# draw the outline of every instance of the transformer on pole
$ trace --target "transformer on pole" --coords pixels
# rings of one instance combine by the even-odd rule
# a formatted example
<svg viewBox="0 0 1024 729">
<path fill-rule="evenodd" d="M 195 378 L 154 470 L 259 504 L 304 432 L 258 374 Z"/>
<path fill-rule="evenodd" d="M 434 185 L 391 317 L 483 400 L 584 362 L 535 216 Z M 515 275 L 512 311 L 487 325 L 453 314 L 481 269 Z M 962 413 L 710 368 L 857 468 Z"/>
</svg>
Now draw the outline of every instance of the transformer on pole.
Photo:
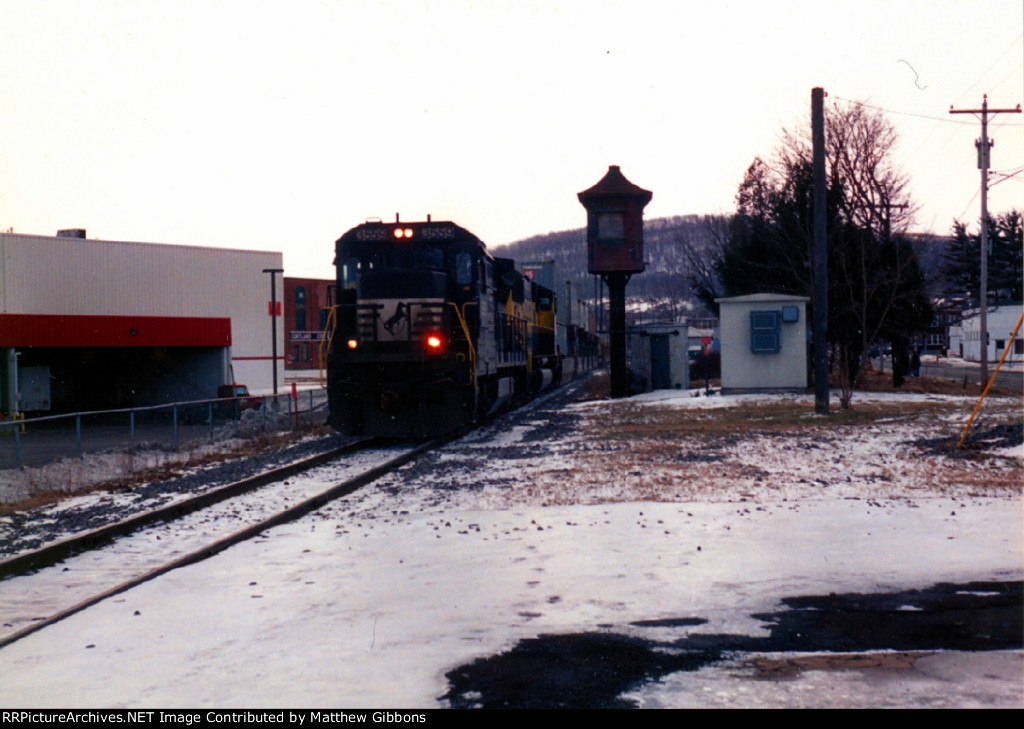
<svg viewBox="0 0 1024 729">
<path fill-rule="evenodd" d="M 980 270 L 979 310 L 980 338 L 980 383 L 983 387 L 988 379 L 988 332 L 987 319 L 988 297 L 988 214 L 987 205 L 988 179 L 990 163 L 990 152 L 993 142 L 987 135 L 989 116 L 1001 113 L 1022 113 L 1021 107 L 996 109 L 989 108 L 986 93 L 981 109 L 966 109 L 956 110 L 950 107 L 949 114 L 962 114 L 967 113 L 980 115 L 982 136 L 974 142 L 978 153 L 978 167 L 981 175 Z"/>
</svg>

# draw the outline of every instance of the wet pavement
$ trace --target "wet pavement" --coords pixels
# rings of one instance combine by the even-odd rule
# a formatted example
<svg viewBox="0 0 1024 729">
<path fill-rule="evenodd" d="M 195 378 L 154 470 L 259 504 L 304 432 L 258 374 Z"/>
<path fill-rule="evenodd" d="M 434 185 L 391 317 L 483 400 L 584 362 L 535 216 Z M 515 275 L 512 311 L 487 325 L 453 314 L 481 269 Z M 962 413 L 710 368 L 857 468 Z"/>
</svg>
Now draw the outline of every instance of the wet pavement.
<svg viewBox="0 0 1024 729">
<path fill-rule="evenodd" d="M 512 650 L 462 666 L 447 674 L 451 690 L 443 697 L 455 708 L 635 708 L 638 704 L 628 693 L 674 673 L 699 670 L 728 658 L 747 663 L 756 679 L 788 679 L 808 670 L 873 670 L 889 672 L 911 669 L 925 659 L 943 665 L 949 681 L 981 670 L 1021 686 L 1023 660 L 979 661 L 960 652 L 1021 650 L 1024 646 L 1022 582 L 941 583 L 926 589 L 884 593 L 815 595 L 784 598 L 780 611 L 754 615 L 768 629 L 765 636 L 705 634 L 698 631 L 706 621 L 698 616 L 634 622 L 632 627 L 641 629 L 629 635 L 603 631 L 541 636 L 519 642 Z M 643 629 L 659 629 L 661 638 L 645 638 Z M 805 654 L 798 657 L 762 657 L 772 653 Z M 676 630 L 679 636 L 665 636 L 665 629 Z"/>
</svg>

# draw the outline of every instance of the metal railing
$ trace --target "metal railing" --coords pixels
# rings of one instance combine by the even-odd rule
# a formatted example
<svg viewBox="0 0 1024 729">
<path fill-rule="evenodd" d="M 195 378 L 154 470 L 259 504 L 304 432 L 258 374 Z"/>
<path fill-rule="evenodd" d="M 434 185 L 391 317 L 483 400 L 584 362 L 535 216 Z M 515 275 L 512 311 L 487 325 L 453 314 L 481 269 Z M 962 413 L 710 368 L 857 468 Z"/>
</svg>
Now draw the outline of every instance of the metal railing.
<svg viewBox="0 0 1024 729">
<path fill-rule="evenodd" d="M 273 395 L 180 402 L 137 408 L 83 412 L 20 419 L 0 420 L 0 470 L 27 467 L 38 467 L 65 457 L 81 457 L 88 453 L 108 451 L 134 451 L 146 449 L 177 450 L 234 439 L 246 439 L 269 433 L 287 431 L 325 423 L 327 396 L 325 387 Z"/>
</svg>

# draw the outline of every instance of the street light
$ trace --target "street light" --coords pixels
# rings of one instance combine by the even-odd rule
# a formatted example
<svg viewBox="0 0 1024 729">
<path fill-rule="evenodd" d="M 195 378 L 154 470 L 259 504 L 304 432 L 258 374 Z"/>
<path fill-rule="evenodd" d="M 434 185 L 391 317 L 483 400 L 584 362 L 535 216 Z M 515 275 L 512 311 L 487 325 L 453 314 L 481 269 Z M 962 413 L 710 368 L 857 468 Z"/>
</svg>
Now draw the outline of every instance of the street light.
<svg viewBox="0 0 1024 729">
<path fill-rule="evenodd" d="M 272 325 L 272 365 L 273 393 L 276 397 L 278 393 L 277 372 L 277 331 L 276 326 L 277 310 L 276 287 L 276 274 L 283 273 L 284 269 L 276 268 L 264 268 L 261 272 L 271 274 L 271 301 L 270 310 Z"/>
</svg>

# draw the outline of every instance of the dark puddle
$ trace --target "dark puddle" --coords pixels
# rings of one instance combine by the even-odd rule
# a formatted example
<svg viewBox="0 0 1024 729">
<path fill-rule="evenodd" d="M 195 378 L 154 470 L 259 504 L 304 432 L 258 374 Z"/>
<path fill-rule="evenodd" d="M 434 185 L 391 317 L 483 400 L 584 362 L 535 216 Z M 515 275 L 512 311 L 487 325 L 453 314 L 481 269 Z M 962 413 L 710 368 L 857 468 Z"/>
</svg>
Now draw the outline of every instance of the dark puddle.
<svg viewBox="0 0 1024 729">
<path fill-rule="evenodd" d="M 1024 582 L 939 583 L 927 589 L 875 594 L 841 594 L 784 598 L 785 609 L 753 616 L 763 621 L 770 634 L 762 637 L 697 634 L 656 640 L 605 632 L 547 635 L 521 641 L 511 651 L 457 668 L 447 674 L 450 690 L 443 698 L 454 708 L 632 708 L 634 703 L 621 697 L 623 693 L 677 671 L 693 671 L 737 652 L 857 652 L 881 650 L 955 650 L 974 651 L 1024 648 Z M 707 621 L 693 616 L 636 622 L 634 627 L 667 629 L 691 627 Z"/>
<path fill-rule="evenodd" d="M 938 438 L 921 439 L 910 443 L 923 447 L 926 453 L 965 458 L 971 458 L 990 450 L 1016 447 L 1024 443 L 1024 422 L 995 426 L 984 430 L 978 429 L 969 431 L 962 448 L 957 447 L 961 437 L 959 433 Z"/>
</svg>

